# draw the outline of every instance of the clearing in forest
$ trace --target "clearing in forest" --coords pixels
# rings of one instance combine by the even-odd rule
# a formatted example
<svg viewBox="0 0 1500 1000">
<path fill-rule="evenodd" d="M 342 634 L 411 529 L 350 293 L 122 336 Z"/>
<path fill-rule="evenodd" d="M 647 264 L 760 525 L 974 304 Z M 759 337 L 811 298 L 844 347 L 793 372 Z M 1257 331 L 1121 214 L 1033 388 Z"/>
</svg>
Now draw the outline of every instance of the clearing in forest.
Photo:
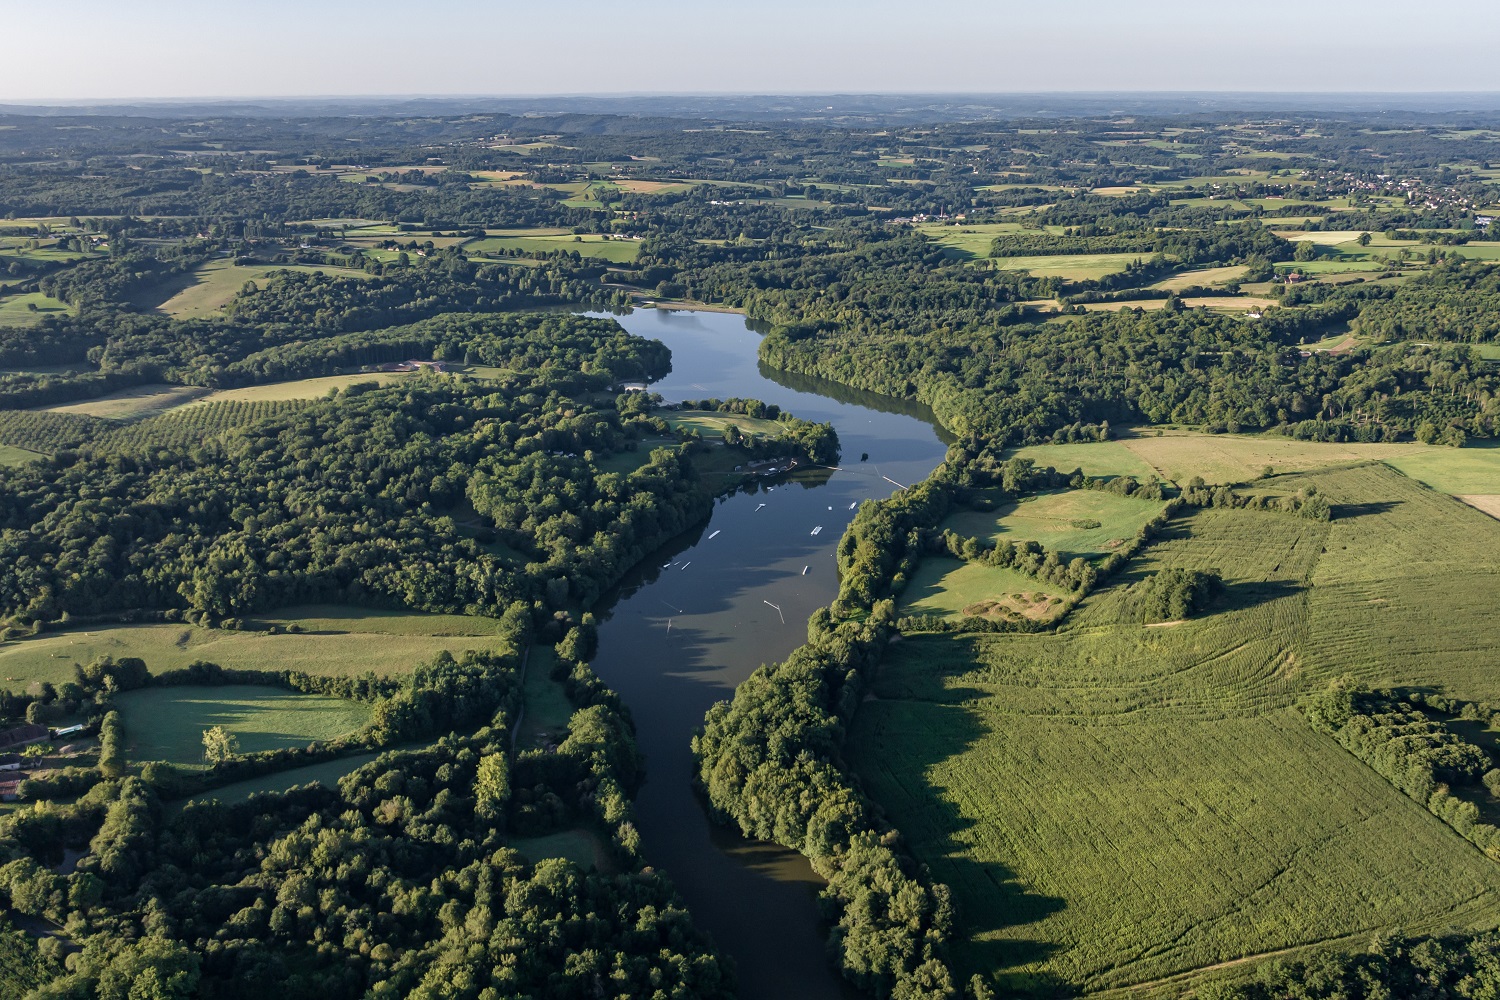
<svg viewBox="0 0 1500 1000">
<path fill-rule="evenodd" d="M 183 624 L 132 624 L 71 629 L 0 644 L 0 688 L 23 692 L 44 681 L 61 684 L 74 679 L 74 664 L 87 664 L 103 656 L 142 658 L 153 673 L 183 668 L 196 661 L 209 661 L 231 669 L 280 671 L 291 670 L 344 676 L 404 674 L 444 649 L 455 655 L 467 649 L 495 649 L 503 643 L 489 634 L 466 634 L 451 623 L 460 616 L 432 616 L 434 623 L 424 632 L 413 622 L 427 618 L 415 613 L 396 615 L 397 626 L 381 612 L 359 612 L 372 615 L 367 623 L 353 614 L 339 621 L 340 629 L 322 629 L 328 618 L 286 619 L 282 622 L 308 628 L 304 633 L 283 634 L 206 628 Z M 486 619 L 474 619 L 476 632 L 485 627 Z"/>
<path fill-rule="evenodd" d="M 229 260 L 219 260 L 204 264 L 188 274 L 175 277 L 154 290 L 155 309 L 177 319 L 194 318 L 211 314 L 219 310 L 238 294 L 248 280 L 263 281 L 270 272 L 281 270 L 326 274 L 331 277 L 349 277 L 365 280 L 371 276 L 362 270 L 322 265 L 264 264 L 238 265 Z"/>
<path fill-rule="evenodd" d="M 1208 509 L 1183 514 L 1119 576 L 1081 603 L 1055 634 L 910 635 L 891 647 L 852 729 L 849 753 L 866 786 L 937 878 L 954 887 L 967 937 L 956 953 L 963 974 L 983 972 L 1005 987 L 1041 995 L 1123 987 L 1268 952 L 1337 941 L 1357 946 L 1378 932 L 1424 933 L 1500 922 L 1500 866 L 1300 717 L 1300 697 L 1348 671 L 1372 685 L 1425 684 L 1471 700 L 1500 698 L 1488 655 L 1500 642 L 1492 605 L 1500 586 L 1500 523 L 1383 465 L 1374 463 L 1285 477 L 1287 489 L 1314 486 L 1335 504 L 1329 524 L 1266 511 Z M 1166 567 L 1219 570 L 1227 587 L 1208 612 L 1168 629 L 1142 626 L 1131 617 L 1131 587 Z"/>
<path fill-rule="evenodd" d="M 1056 277 L 1072 281 L 1096 280 L 1126 269 L 1133 261 L 1144 260 L 1150 254 L 1134 253 L 1114 253 L 1107 254 L 1049 255 L 996 258 L 994 266 L 1001 270 L 1024 270 L 1037 277 Z"/>
<path fill-rule="evenodd" d="M 163 687 L 127 692 L 114 699 L 124 726 L 127 759 L 137 762 L 162 761 L 185 766 L 204 764 L 203 731 L 221 725 L 239 740 L 239 753 L 305 747 L 309 742 L 328 740 L 354 732 L 368 723 L 372 711 L 367 703 L 326 696 L 302 694 L 261 685 L 228 685 L 208 687 Z"/>
<path fill-rule="evenodd" d="M 963 511 L 950 515 L 941 526 L 962 535 L 990 542 L 1031 540 L 1070 556 L 1106 554 L 1133 538 L 1144 524 L 1161 510 L 1161 503 L 1094 490 L 1069 490 L 1043 494 L 1017 502 L 1007 502 L 990 511 Z"/>
<path fill-rule="evenodd" d="M 1015 570 L 944 557 L 931 557 L 923 561 L 901 595 L 900 615 L 953 617 L 961 615 L 1002 619 L 1018 617 L 1039 620 L 1053 616 L 1063 604 L 1064 595 L 1056 588 Z"/>
</svg>

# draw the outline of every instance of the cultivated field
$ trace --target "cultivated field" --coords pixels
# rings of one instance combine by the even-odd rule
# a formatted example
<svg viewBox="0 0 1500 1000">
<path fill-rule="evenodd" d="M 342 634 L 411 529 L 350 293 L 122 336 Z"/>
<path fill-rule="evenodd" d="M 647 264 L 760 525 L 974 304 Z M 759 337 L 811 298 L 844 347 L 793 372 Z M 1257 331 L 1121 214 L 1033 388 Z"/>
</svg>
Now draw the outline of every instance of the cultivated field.
<svg viewBox="0 0 1500 1000">
<path fill-rule="evenodd" d="M 1300 697 L 1348 671 L 1373 684 L 1432 684 L 1464 698 L 1500 699 L 1490 655 L 1500 644 L 1492 603 L 1500 588 L 1500 523 L 1377 462 L 1277 478 L 1278 489 L 1314 485 L 1336 505 L 1330 524 L 1267 512 L 1211 510 L 1186 513 L 1110 584 L 1086 599 L 1057 632 L 1032 635 L 916 635 L 892 646 L 852 730 L 851 760 L 920 858 L 957 892 L 968 939 L 958 952 L 963 971 L 991 973 L 1005 986 L 1052 997 L 1059 988 L 1103 989 L 1145 983 L 1223 962 L 1332 941 L 1358 947 L 1373 934 L 1493 925 L 1500 920 L 1500 867 L 1303 720 L 1294 709 Z M 1168 566 L 1219 570 L 1227 590 L 1204 615 L 1162 627 L 1132 622 L 1130 587 Z M 954 561 L 933 559 L 918 571 L 946 578 Z"/>
<path fill-rule="evenodd" d="M 202 733 L 209 728 L 221 725 L 239 739 L 239 752 L 245 753 L 305 746 L 310 742 L 332 739 L 362 728 L 370 720 L 369 704 L 331 697 L 293 693 L 277 688 L 253 685 L 228 685 L 213 687 L 168 687 L 126 692 L 115 699 L 125 730 L 126 758 L 134 762 L 163 761 L 181 765 L 202 765 L 203 759 Z"/>
<path fill-rule="evenodd" d="M 1070 555 L 1098 555 L 1107 553 L 1135 536 L 1140 527 L 1161 509 L 1160 503 L 1091 490 L 1074 490 L 1043 495 L 1017 503 L 1007 503 L 992 512 L 965 511 L 951 515 L 941 525 L 960 534 L 996 542 L 1030 540 Z"/>
</svg>

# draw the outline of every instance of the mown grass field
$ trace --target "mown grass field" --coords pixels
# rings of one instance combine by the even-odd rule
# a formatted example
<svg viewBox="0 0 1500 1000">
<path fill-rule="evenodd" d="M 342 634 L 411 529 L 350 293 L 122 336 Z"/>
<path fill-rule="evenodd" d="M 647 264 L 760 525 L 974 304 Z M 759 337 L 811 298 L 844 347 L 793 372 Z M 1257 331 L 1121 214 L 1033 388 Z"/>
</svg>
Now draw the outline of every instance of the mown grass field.
<svg viewBox="0 0 1500 1000">
<path fill-rule="evenodd" d="M 8 445 L 0 445 L 0 465 L 11 466 L 17 466 L 26 464 L 44 456 L 40 453 Z"/>
<path fill-rule="evenodd" d="M 74 679 L 74 663 L 86 664 L 104 655 L 141 657 L 154 673 L 181 668 L 201 659 L 229 668 L 255 670 L 299 670 L 311 673 L 357 676 L 369 672 L 384 675 L 402 674 L 441 651 L 496 648 L 499 640 L 487 634 L 458 634 L 461 629 L 443 621 L 457 616 L 434 616 L 439 620 L 429 628 L 438 634 L 426 634 L 404 621 L 377 618 L 368 623 L 347 620 L 347 628 L 278 635 L 203 628 L 177 624 L 138 624 L 76 629 L 0 644 L 0 687 L 22 692 L 45 680 L 57 684 Z M 483 628 L 484 619 L 473 619 L 476 630 Z M 319 619 L 308 619 L 298 624 L 316 625 Z"/>
<path fill-rule="evenodd" d="M 1138 253 L 1117 253 L 1113 254 L 1071 255 L 1054 255 L 996 258 L 995 267 L 1002 270 L 1024 270 L 1038 277 L 1054 276 L 1070 280 L 1095 280 L 1123 270 L 1133 261 L 1143 259 L 1148 256 Z"/>
<path fill-rule="evenodd" d="M 208 391 L 198 387 L 153 383 L 86 400 L 46 407 L 45 412 L 88 416 L 120 421 L 138 420 L 161 414 L 206 395 Z"/>
<path fill-rule="evenodd" d="M 781 437 L 786 426 L 774 420 L 750 417 L 740 414 L 685 410 L 681 411 L 668 411 L 662 414 L 669 424 L 675 429 L 693 429 L 706 438 L 720 438 L 729 425 L 735 425 L 743 434 L 765 437 Z"/>
<path fill-rule="evenodd" d="M 195 797 L 193 801 L 216 800 L 225 804 L 244 802 L 253 794 L 265 792 L 278 792 L 317 782 L 334 789 L 340 778 L 377 757 L 376 753 L 363 753 L 282 771 L 222 786 L 209 793 Z"/>
<path fill-rule="evenodd" d="M 1454 494 L 1500 493 L 1500 449 L 1478 446 L 1459 449 L 1406 442 L 1369 444 L 1300 441 L 1278 435 L 1212 434 L 1166 430 L 1159 436 L 1148 428 L 1137 435 L 1099 443 L 1029 446 L 1012 453 L 1067 472 L 1077 467 L 1092 476 L 1131 475 L 1139 477 L 1153 474 L 1180 483 L 1195 475 L 1212 484 L 1246 482 L 1258 479 L 1268 465 L 1275 474 L 1310 471 L 1353 462 L 1384 461 L 1439 491 Z"/>
<path fill-rule="evenodd" d="M 21 293 L 0 297 L 0 325 L 9 326 L 27 326 L 36 323 L 49 316 L 61 316 L 69 314 L 72 310 L 66 304 L 41 292 Z"/>
<path fill-rule="evenodd" d="M 528 236 L 492 236 L 474 240 L 464 245 L 467 252 L 491 253 L 518 250 L 528 254 L 546 253 L 562 251 L 619 263 L 633 262 L 639 254 L 641 243 L 634 240 L 606 239 L 600 234 Z"/>
<path fill-rule="evenodd" d="M 1009 541 L 1031 540 L 1070 555 L 1097 555 L 1107 553 L 1135 536 L 1140 527 L 1161 509 L 1160 503 L 1116 495 L 1096 490 L 1074 490 L 1047 494 L 1018 503 L 1007 503 L 992 512 L 964 511 L 949 516 L 941 525 L 960 534 L 990 541 Z"/>
<path fill-rule="evenodd" d="M 389 372 L 363 372 L 343 375 L 326 376 L 249 386 L 213 392 L 194 403 L 199 406 L 220 402 L 246 402 L 300 400 L 321 399 L 331 391 L 341 390 L 355 384 L 370 384 L 389 385 L 411 377 L 411 373 Z"/>
<path fill-rule="evenodd" d="M 358 730 L 368 723 L 371 714 L 369 704 L 325 696 L 300 694 L 262 685 L 228 685 L 216 687 L 180 687 L 152 688 L 124 693 L 115 699 L 125 730 L 126 756 L 131 762 L 163 761 L 186 766 L 203 765 L 202 733 L 209 728 L 221 725 L 239 739 L 239 752 L 246 753 L 303 746 L 311 742 L 327 740 Z"/>
<path fill-rule="evenodd" d="M 231 260 L 220 260 L 205 264 L 188 274 L 163 285 L 155 294 L 155 308 L 175 318 L 182 319 L 208 315 L 219 310 L 236 295 L 248 280 L 262 282 L 271 271 L 282 270 L 321 273 L 336 276 L 364 279 L 370 277 L 364 271 L 328 266 L 292 265 L 235 265 Z"/>
<path fill-rule="evenodd" d="M 921 233 L 947 249 L 957 256 L 976 258 L 986 258 L 990 256 L 994 239 L 1001 234 L 1012 234 L 1024 231 L 1021 223 L 996 223 L 968 224 L 956 226 L 938 223 L 922 224 L 914 227 Z"/>
<path fill-rule="evenodd" d="M 1061 605 L 1064 595 L 1056 589 L 1018 571 L 944 557 L 931 557 L 923 560 L 901 595 L 899 613 L 903 615 L 928 615 L 942 617 L 955 617 L 966 614 L 981 617 L 992 616 L 997 608 L 1005 608 L 1025 617 L 1043 619 L 1050 617 Z"/>
<path fill-rule="evenodd" d="M 1336 941 L 1358 948 L 1375 933 L 1417 933 L 1500 922 L 1500 867 L 1299 717 L 1297 700 L 1347 671 L 1372 684 L 1430 684 L 1464 698 L 1500 698 L 1500 680 L 1490 666 L 1500 635 L 1492 610 L 1500 585 L 1500 523 L 1377 462 L 1278 478 L 1277 487 L 1316 486 L 1337 505 L 1329 524 L 1266 512 L 1206 510 L 1183 515 L 1115 580 L 1085 600 L 1057 632 L 1032 635 L 916 635 L 892 646 L 851 732 L 850 759 L 920 858 L 957 893 L 967 938 L 957 953 L 961 971 L 989 974 L 1004 987 L 1046 996 L 1143 984 L 1242 958 Z M 1227 590 L 1206 614 L 1178 624 L 1145 627 L 1130 620 L 1130 587 L 1168 566 L 1220 570 Z"/>
<path fill-rule="evenodd" d="M 1244 266 L 1237 265 L 1224 267 L 1204 268 L 1183 272 L 1157 282 L 1149 287 L 1176 291 L 1197 286 L 1204 287 L 1231 282 L 1240 278 L 1247 271 Z"/>
</svg>

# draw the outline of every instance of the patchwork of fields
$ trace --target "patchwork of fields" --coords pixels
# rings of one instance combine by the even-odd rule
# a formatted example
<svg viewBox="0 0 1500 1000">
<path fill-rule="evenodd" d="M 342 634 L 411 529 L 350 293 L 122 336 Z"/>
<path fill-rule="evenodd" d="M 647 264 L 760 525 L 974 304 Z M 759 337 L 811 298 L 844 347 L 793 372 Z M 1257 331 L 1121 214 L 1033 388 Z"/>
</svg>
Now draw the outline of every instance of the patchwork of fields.
<svg viewBox="0 0 1500 1000">
<path fill-rule="evenodd" d="M 992 974 L 1000 987 L 1040 996 L 1154 983 L 1236 959 L 1335 942 L 1359 948 L 1373 934 L 1493 926 L 1500 918 L 1500 866 L 1300 717 L 1298 700 L 1346 672 L 1374 685 L 1431 685 L 1465 698 L 1500 699 L 1490 654 L 1500 643 L 1492 607 L 1500 586 L 1500 523 L 1353 449 L 1382 447 L 1288 443 L 1274 461 L 1323 469 L 1264 481 L 1275 492 L 1314 486 L 1335 504 L 1331 523 L 1247 509 L 1185 512 L 1118 577 L 1089 597 L 1052 634 L 911 635 L 892 647 L 851 732 L 850 756 L 868 788 L 934 875 L 954 888 L 966 926 L 958 957 L 962 972 Z M 1026 450 L 1032 457 L 1087 457 L 1097 471 L 1138 473 L 1142 463 L 1183 476 L 1209 471 L 1232 480 L 1266 455 L 1261 439 L 1165 437 Z M 1166 567 L 1219 570 L 1227 588 L 1206 615 L 1163 626 L 1136 625 L 1127 615 L 1129 587 Z M 903 598 L 932 607 L 967 600 L 955 560 L 928 559 Z M 1474 486 L 1470 455 L 1445 464 L 1439 455 L 1395 445 L 1432 463 L 1431 478 Z M 977 534 L 1017 524 L 1012 510 L 950 519 Z"/>
</svg>

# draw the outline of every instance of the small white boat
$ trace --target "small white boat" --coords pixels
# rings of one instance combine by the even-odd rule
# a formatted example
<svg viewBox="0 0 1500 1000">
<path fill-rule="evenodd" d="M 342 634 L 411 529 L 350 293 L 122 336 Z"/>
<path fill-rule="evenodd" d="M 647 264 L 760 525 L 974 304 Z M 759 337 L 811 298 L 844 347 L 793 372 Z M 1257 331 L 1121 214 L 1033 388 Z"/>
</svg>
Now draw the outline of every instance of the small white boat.
<svg viewBox="0 0 1500 1000">
<path fill-rule="evenodd" d="M 708 536 L 710 540 L 715 537 L 722 532 L 720 530 L 716 530 Z"/>
<path fill-rule="evenodd" d="M 801 575 L 807 575 L 808 572 L 810 567 L 805 565 Z"/>
<path fill-rule="evenodd" d="M 811 530 L 811 535 L 817 536 L 823 529 L 822 526 L 818 526 Z"/>
<path fill-rule="evenodd" d="M 755 509 L 756 512 L 767 505 L 767 504 L 763 502 L 759 504 L 758 505 Z"/>
<path fill-rule="evenodd" d="M 857 502 L 851 502 L 848 509 L 853 510 L 857 508 Z"/>
<path fill-rule="evenodd" d="M 690 564 L 690 560 L 689 562 L 683 563 L 681 567 L 681 569 L 685 570 Z"/>
</svg>

